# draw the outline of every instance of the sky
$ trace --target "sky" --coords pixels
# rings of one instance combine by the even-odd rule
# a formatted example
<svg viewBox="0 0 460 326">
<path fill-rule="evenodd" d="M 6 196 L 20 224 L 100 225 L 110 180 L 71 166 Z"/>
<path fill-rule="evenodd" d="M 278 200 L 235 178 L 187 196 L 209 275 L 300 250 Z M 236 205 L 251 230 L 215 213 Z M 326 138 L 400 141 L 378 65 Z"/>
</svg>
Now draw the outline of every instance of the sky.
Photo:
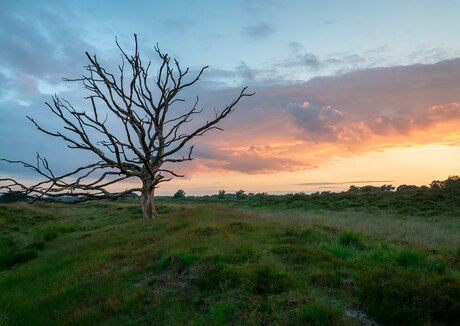
<svg viewBox="0 0 460 326">
<path fill-rule="evenodd" d="M 133 50 L 135 32 L 138 36 L 141 56 L 154 65 L 159 63 L 154 51 L 155 44 L 195 74 L 203 66 L 210 65 L 198 82 L 184 94 L 190 106 L 197 95 L 203 110 L 201 121 L 213 116 L 214 108 L 223 108 L 233 100 L 244 86 L 256 94 L 241 101 L 234 112 L 221 123 L 222 131 L 213 131 L 195 141 L 194 160 L 174 168 L 187 176 L 161 185 L 156 193 L 169 196 L 181 188 L 189 195 L 216 194 L 217 190 L 278 193 L 346 190 L 351 185 L 413 184 L 426 186 L 433 180 L 444 180 L 450 175 L 460 175 L 460 42 L 458 35 L 460 4 L 459 0 L 405 0 L 369 1 L 365 0 L 285 1 L 270 0 L 222 1 L 104 1 L 2 0 L 0 7 L 0 157 L 34 163 L 36 152 L 43 154 L 57 171 L 65 171 L 96 158 L 90 155 L 69 149 L 58 140 L 40 133 L 27 119 L 27 114 L 53 131 L 63 125 L 52 118 L 45 104 L 55 93 L 83 111 L 88 104 L 83 98 L 89 94 L 80 84 L 64 82 L 62 78 L 78 78 L 85 73 L 84 66 L 88 64 L 85 51 L 95 55 L 114 73 L 121 61 L 114 39 L 128 52 Z M 0 162 L 0 175 L 34 181 L 34 175 L 20 167 Z M 118 185 L 121 191 L 130 185 Z"/>
</svg>

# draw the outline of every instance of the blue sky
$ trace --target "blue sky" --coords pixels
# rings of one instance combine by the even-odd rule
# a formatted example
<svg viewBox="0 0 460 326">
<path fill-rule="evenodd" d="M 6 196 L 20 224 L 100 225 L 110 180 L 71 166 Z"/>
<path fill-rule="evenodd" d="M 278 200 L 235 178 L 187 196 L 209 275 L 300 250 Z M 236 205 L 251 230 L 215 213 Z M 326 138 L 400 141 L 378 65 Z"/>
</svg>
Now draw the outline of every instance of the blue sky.
<svg viewBox="0 0 460 326">
<path fill-rule="evenodd" d="M 171 188 L 184 184 L 197 193 L 209 191 L 238 179 L 242 187 L 258 189 L 257 184 L 279 191 L 297 190 L 295 184 L 355 180 L 394 180 L 398 182 L 427 183 L 429 179 L 457 173 L 451 165 L 434 170 L 428 162 L 420 174 L 406 179 L 399 173 L 376 177 L 374 170 L 361 175 L 354 170 L 343 176 L 345 166 L 355 164 L 350 159 L 364 159 L 364 155 L 377 155 L 383 151 L 402 150 L 410 161 L 411 150 L 418 147 L 428 158 L 436 149 L 453 159 L 458 158 L 456 125 L 459 111 L 455 105 L 459 102 L 456 72 L 460 70 L 457 60 L 460 56 L 459 18 L 460 0 L 357 1 L 203 1 L 12 1 L 4 0 L 0 5 L 0 157 L 33 160 L 36 150 L 53 157 L 61 168 L 71 165 L 62 145 L 35 131 L 25 118 L 26 114 L 41 118 L 42 123 L 52 127 L 60 122 L 48 118 L 43 104 L 54 92 L 84 107 L 84 92 L 79 85 L 62 83 L 62 77 L 77 77 L 84 73 L 85 51 L 95 54 L 109 67 L 116 67 L 120 58 L 114 43 L 115 35 L 126 50 L 133 49 L 133 32 L 138 34 L 142 54 L 155 62 L 153 47 L 157 42 L 160 48 L 194 70 L 206 65 L 210 66 L 195 92 L 203 96 L 203 104 L 219 107 L 229 101 L 237 88 L 246 85 L 257 92 L 225 125 L 226 131 L 208 141 L 203 140 L 197 152 L 197 161 L 185 168 L 191 176 L 184 181 L 173 181 Z M 0 175 L 21 174 L 18 169 L 0 163 Z M 278 174 L 286 182 L 277 184 L 266 181 Z M 198 176 L 214 180 L 206 185 L 198 181 Z M 83 155 L 82 160 L 92 159 Z"/>
<path fill-rule="evenodd" d="M 307 80 L 318 75 L 324 75 L 361 68 L 419 63 L 431 63 L 459 55 L 459 42 L 456 32 L 460 26 L 457 16 L 460 11 L 460 2 L 452 0 L 382 1 L 288 1 L 272 1 L 177 1 L 171 2 L 149 1 L 110 1 L 110 5 L 105 1 L 2 1 L 1 7 L 2 63 L 13 70 L 22 68 L 31 73 L 38 72 L 35 66 L 40 65 L 44 69 L 54 66 L 63 73 L 72 72 L 65 57 L 75 62 L 75 71 L 84 63 L 83 51 L 91 50 L 105 56 L 115 55 L 113 46 L 115 35 L 126 46 L 132 45 L 132 34 L 137 32 L 144 48 L 149 48 L 158 41 L 162 49 L 193 67 L 208 65 L 218 71 L 240 74 L 241 79 L 252 75 L 257 81 L 286 79 Z M 269 76 L 276 67 L 276 74 Z M 233 79 L 233 83 L 245 81 Z"/>
</svg>

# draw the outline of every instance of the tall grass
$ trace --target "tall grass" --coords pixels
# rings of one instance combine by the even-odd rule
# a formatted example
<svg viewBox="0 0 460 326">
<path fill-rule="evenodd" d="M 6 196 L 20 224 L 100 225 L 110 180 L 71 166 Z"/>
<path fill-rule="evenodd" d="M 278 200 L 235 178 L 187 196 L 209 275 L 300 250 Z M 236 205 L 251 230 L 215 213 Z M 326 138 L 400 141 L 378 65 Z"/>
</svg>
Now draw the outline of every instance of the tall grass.
<svg viewBox="0 0 460 326">
<path fill-rule="evenodd" d="M 447 216 L 441 216 L 435 219 L 431 218 L 427 219 L 416 216 L 403 216 L 391 214 L 385 211 L 376 212 L 372 213 L 368 212 L 357 212 L 352 210 L 338 211 L 308 211 L 297 209 L 291 209 L 287 210 L 280 208 L 256 207 L 252 207 L 240 205 L 234 208 L 246 214 L 248 214 L 273 221 L 282 221 L 293 224 L 300 223 L 307 223 L 307 225 L 329 227 L 343 231 L 352 229 L 358 232 L 384 240 L 405 243 L 421 247 L 432 246 L 442 249 L 445 248 L 460 248 L 460 226 L 458 222 L 458 218 Z"/>
<path fill-rule="evenodd" d="M 5 231 L 0 232 L 0 242 L 6 245 L 2 255 L 29 249 L 37 255 L 3 265 L 0 275 L 0 320 L 20 321 L 25 324 L 67 325 L 88 324 L 222 325 L 226 324 L 355 325 L 361 321 L 347 312 L 352 310 L 383 325 L 408 324 L 454 324 L 459 319 L 460 275 L 458 236 L 452 230 L 444 229 L 455 241 L 441 250 L 434 237 L 421 241 L 426 232 L 414 226 L 419 222 L 445 226 L 443 221 L 385 213 L 377 214 L 329 211 L 319 212 L 269 209 L 271 216 L 264 209 L 243 207 L 236 209 L 224 203 L 211 205 L 194 202 L 162 202 L 159 208 L 163 215 L 156 221 L 143 221 L 136 202 L 123 201 L 94 203 L 74 206 L 42 204 L 30 207 L 20 204 L 0 205 L 0 223 Z M 406 226 L 408 236 L 389 234 L 398 232 L 397 227 Z M 450 218 L 449 222 L 457 229 L 459 223 Z M 383 225 L 384 230 L 376 230 Z"/>
</svg>

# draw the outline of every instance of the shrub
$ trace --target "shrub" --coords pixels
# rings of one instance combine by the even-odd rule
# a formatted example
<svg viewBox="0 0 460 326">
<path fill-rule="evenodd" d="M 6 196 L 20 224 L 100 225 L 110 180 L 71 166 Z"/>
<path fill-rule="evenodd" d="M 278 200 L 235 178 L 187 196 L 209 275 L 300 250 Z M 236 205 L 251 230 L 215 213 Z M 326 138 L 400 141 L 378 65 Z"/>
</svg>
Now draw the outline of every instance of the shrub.
<svg viewBox="0 0 460 326">
<path fill-rule="evenodd" d="M 238 307 L 237 303 L 233 302 L 229 303 L 222 303 L 214 305 L 209 309 L 209 312 L 214 325 L 228 325 L 230 320 L 234 314 L 238 313 Z"/>
<path fill-rule="evenodd" d="M 225 265 L 221 264 L 214 265 L 208 265 L 202 274 L 198 277 L 197 284 L 200 290 L 206 291 L 213 292 L 225 291 L 231 288 L 241 285 L 243 282 L 244 277 L 235 269 Z"/>
<path fill-rule="evenodd" d="M 400 252 L 396 258 L 396 260 L 399 266 L 406 268 L 416 268 L 425 265 L 425 257 L 421 254 L 420 253 L 407 250 L 404 250 Z"/>
<path fill-rule="evenodd" d="M 231 264 L 238 264 L 257 261 L 259 257 L 259 253 L 252 247 L 243 245 L 232 249 L 231 251 L 217 256 L 212 257 L 214 261 L 226 263 Z"/>
<path fill-rule="evenodd" d="M 0 309 L 0 325 L 4 326 L 15 325 L 20 325 L 21 323 L 19 319 L 11 313 L 10 304 L 7 304 L 4 308 L 3 306 L 1 311 Z"/>
<path fill-rule="evenodd" d="M 339 237 L 339 242 L 342 246 L 349 247 L 353 247 L 358 249 L 362 249 L 364 248 L 364 244 L 362 235 L 356 232 L 350 230 L 348 231 L 342 232 Z"/>
<path fill-rule="evenodd" d="M 168 267 L 175 267 L 180 270 L 187 267 L 200 258 L 200 254 L 181 251 L 177 251 L 174 255 L 163 255 L 158 261 L 156 265 L 161 270 L 162 270 Z"/>
<path fill-rule="evenodd" d="M 335 308 L 330 306 L 323 303 L 312 303 L 312 304 L 301 307 L 299 314 L 299 318 L 301 323 L 305 325 L 313 325 L 317 326 L 326 325 L 332 325 L 337 324 L 340 320 L 341 315 L 339 311 Z"/>
<path fill-rule="evenodd" d="M 45 244 L 46 243 L 42 240 L 36 240 L 34 241 L 28 245 L 27 246 L 26 248 L 30 248 L 34 249 L 41 250 L 44 248 Z"/>
<path fill-rule="evenodd" d="M 309 279 L 311 283 L 317 287 L 324 288 L 322 287 L 335 288 L 339 288 L 342 283 L 342 278 L 343 278 L 341 274 L 337 272 L 327 271 L 323 271 L 319 272 L 316 272 L 310 275 Z"/>
<path fill-rule="evenodd" d="M 195 229 L 194 232 L 197 234 L 205 236 L 211 236 L 215 235 L 221 231 L 217 228 L 215 228 L 210 226 L 206 226 L 204 227 L 200 227 Z"/>
<path fill-rule="evenodd" d="M 453 324 L 460 319 L 460 282 L 444 277 L 429 275 L 414 271 L 399 271 L 377 270 L 366 274 L 359 280 L 358 291 L 358 297 L 365 311 L 379 323 L 391 325 L 436 324 Z"/>
<path fill-rule="evenodd" d="M 36 249 L 34 248 L 27 248 L 16 251 L 1 253 L 0 254 L 0 269 L 10 268 L 11 267 L 18 264 L 26 262 L 37 257 L 38 253 Z"/>
<path fill-rule="evenodd" d="M 184 190 L 180 189 L 174 194 L 174 196 L 173 197 L 177 199 L 180 199 L 185 198 L 185 194 L 186 194 Z"/>
<path fill-rule="evenodd" d="M 240 190 L 236 192 L 236 199 L 239 200 L 245 199 L 248 196 L 246 195 L 244 190 Z"/>
<path fill-rule="evenodd" d="M 218 199 L 225 199 L 225 194 L 226 194 L 225 190 L 219 190 L 218 193 Z"/>
<path fill-rule="evenodd" d="M 284 291 L 288 288 L 289 283 L 288 278 L 284 273 L 279 272 L 275 270 L 269 266 L 263 266 L 257 268 L 254 272 L 251 281 L 251 289 L 253 293 L 258 294 L 275 294 L 280 293 Z"/>
<path fill-rule="evenodd" d="M 254 228 L 249 224 L 245 222 L 233 222 L 228 224 L 227 224 L 225 228 L 228 232 L 237 234 L 242 233 L 248 232 L 253 230 Z"/>
<path fill-rule="evenodd" d="M 28 198 L 29 197 L 25 194 L 19 191 L 9 191 L 9 192 L 1 194 L 0 195 L 0 203 L 9 203 L 21 201 L 26 201 Z"/>
</svg>

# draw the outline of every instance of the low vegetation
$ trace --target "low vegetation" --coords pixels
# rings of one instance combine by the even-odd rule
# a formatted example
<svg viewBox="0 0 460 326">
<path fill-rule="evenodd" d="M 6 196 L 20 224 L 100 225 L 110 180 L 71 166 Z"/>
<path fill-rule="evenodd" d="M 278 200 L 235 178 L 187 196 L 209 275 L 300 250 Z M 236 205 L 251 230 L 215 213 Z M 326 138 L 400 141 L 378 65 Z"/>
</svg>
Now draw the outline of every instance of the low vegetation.
<svg viewBox="0 0 460 326">
<path fill-rule="evenodd" d="M 261 324 L 302 325 L 358 325 L 374 321 L 383 325 L 454 325 L 460 318 L 460 224 L 458 220 L 459 203 L 451 200 L 450 195 L 415 192 L 409 196 L 420 196 L 416 204 L 403 196 L 398 198 L 391 192 L 369 197 L 376 194 L 348 194 L 348 199 L 329 193 L 319 200 L 314 196 L 293 196 L 292 200 L 250 200 L 203 202 L 184 199 L 164 200 L 159 203 L 160 218 L 156 221 L 140 219 L 140 209 L 136 201 L 97 202 L 77 205 L 12 203 L 0 205 L 0 325 L 148 324 L 161 325 L 257 325 Z M 439 205 L 431 196 L 444 199 Z M 432 205 L 429 210 L 422 209 L 429 201 Z M 403 234 L 398 231 L 402 226 L 407 232 Z M 360 205 L 349 205 L 354 201 Z"/>
</svg>

